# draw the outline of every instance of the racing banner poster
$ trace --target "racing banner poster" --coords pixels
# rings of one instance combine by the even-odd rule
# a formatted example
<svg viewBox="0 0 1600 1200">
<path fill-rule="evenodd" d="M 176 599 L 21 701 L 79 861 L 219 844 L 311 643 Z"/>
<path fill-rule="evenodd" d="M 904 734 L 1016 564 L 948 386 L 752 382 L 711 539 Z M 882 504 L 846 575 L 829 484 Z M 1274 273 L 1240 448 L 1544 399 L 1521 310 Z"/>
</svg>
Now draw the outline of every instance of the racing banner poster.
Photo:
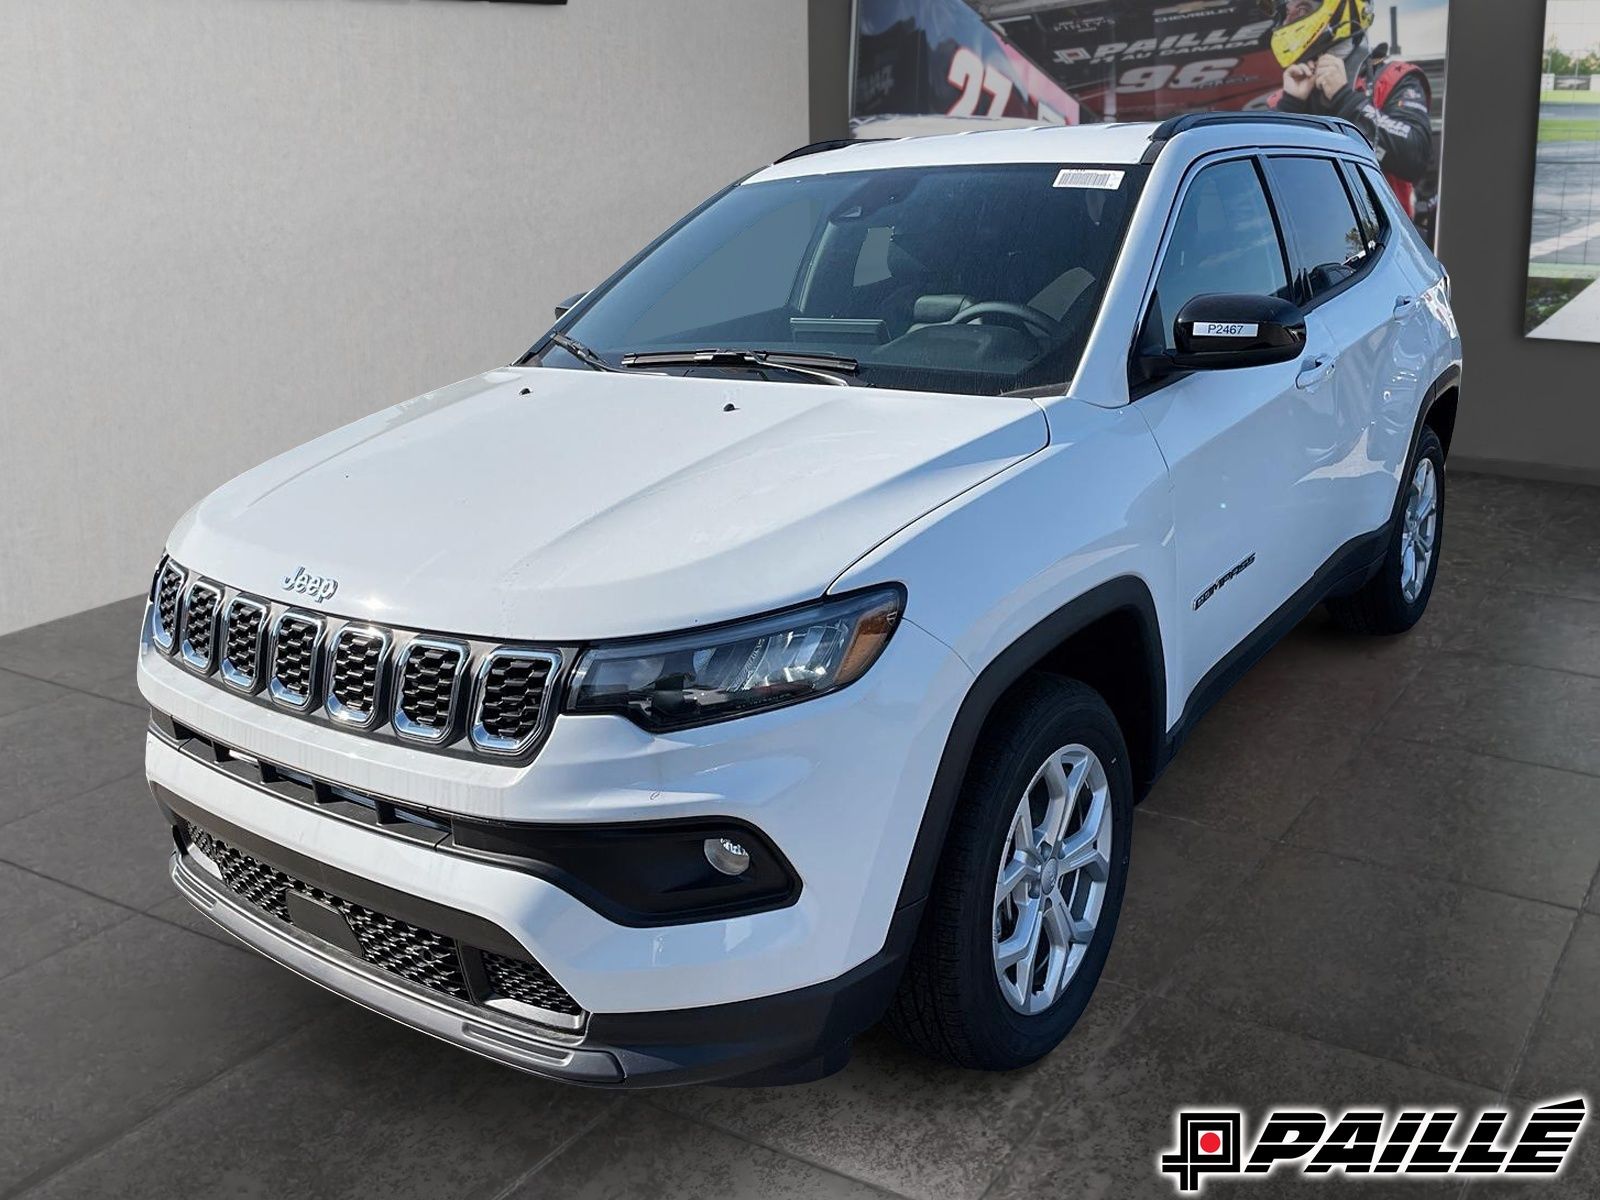
<svg viewBox="0 0 1600 1200">
<path fill-rule="evenodd" d="M 1438 205 L 1438 167 L 1443 113 L 1448 0 L 1025 0 L 857 0 L 851 114 L 855 137 L 892 136 L 985 125 L 1159 120 L 1191 111 L 1272 109 L 1340 115 L 1362 126 L 1377 147 L 1387 177 L 1427 241 L 1433 242 Z"/>
</svg>

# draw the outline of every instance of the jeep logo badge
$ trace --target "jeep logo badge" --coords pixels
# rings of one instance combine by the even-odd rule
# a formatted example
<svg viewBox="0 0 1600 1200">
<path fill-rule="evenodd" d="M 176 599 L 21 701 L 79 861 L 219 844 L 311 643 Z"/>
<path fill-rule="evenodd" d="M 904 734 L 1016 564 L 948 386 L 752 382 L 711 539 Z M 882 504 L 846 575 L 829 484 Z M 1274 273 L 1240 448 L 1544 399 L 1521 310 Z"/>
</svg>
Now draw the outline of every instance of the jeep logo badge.
<svg viewBox="0 0 1600 1200">
<path fill-rule="evenodd" d="M 299 593 L 307 596 L 318 602 L 325 602 L 333 597 L 339 586 L 337 579 L 310 574 L 302 565 L 284 578 L 281 586 L 285 590 Z"/>
</svg>

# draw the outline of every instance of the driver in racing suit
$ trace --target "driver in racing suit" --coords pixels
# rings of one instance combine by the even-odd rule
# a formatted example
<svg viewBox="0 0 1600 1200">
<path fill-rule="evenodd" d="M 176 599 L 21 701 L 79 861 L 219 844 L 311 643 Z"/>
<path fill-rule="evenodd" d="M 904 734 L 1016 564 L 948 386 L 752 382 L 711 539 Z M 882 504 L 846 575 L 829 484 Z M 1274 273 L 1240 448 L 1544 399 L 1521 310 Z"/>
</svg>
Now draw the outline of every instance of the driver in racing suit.
<svg viewBox="0 0 1600 1200">
<path fill-rule="evenodd" d="M 1370 0 L 1260 0 L 1275 22 L 1271 47 L 1284 68 L 1283 89 L 1268 102 L 1280 112 L 1338 116 L 1357 124 L 1372 142 L 1383 171 L 1406 212 L 1415 217 L 1415 188 L 1429 169 L 1434 144 L 1430 114 L 1431 91 L 1425 74 L 1416 65 L 1400 60 L 1375 63 L 1365 35 L 1373 17 Z"/>
</svg>

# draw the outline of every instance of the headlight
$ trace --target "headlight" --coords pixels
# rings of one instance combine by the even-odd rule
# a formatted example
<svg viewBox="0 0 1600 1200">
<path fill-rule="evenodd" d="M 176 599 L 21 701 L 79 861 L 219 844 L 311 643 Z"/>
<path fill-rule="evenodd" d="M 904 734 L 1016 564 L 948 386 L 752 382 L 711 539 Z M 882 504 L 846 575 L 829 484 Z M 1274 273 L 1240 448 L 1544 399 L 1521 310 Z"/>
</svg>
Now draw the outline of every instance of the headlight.
<svg viewBox="0 0 1600 1200">
<path fill-rule="evenodd" d="M 651 731 L 707 723 L 813 698 L 852 684 L 874 663 L 890 639 L 903 609 L 904 593 L 899 587 L 885 587 L 721 628 L 589 650 L 580 661 L 570 690 L 569 712 L 620 712 Z"/>
</svg>

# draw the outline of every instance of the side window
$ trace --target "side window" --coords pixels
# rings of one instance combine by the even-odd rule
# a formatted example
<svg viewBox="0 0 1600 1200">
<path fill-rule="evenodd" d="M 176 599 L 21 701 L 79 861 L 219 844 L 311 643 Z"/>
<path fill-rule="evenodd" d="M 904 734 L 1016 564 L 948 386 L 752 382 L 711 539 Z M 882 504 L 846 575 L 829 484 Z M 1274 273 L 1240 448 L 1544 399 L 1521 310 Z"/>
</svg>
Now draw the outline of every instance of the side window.
<svg viewBox="0 0 1600 1200">
<path fill-rule="evenodd" d="M 1376 251 L 1382 244 L 1387 231 L 1384 211 L 1357 167 L 1347 161 L 1344 165 L 1345 178 L 1356 206 L 1357 215 L 1368 252 Z"/>
<path fill-rule="evenodd" d="M 1269 160 L 1276 193 L 1291 234 L 1298 272 L 1302 273 L 1309 298 L 1314 299 L 1340 285 L 1360 270 L 1369 252 L 1366 237 L 1356 215 L 1337 164 L 1331 159 L 1303 157 L 1276 157 Z"/>
<path fill-rule="evenodd" d="M 856 262 L 853 279 L 853 286 L 858 288 L 881 283 L 891 278 L 892 273 L 888 264 L 888 251 L 892 240 L 893 228 L 885 225 L 868 228 L 863 239 L 859 256 Z"/>
<path fill-rule="evenodd" d="M 1204 168 L 1191 183 L 1178 210 L 1156 283 L 1142 339 L 1145 351 L 1174 350 L 1174 320 L 1188 301 L 1201 294 L 1230 293 L 1289 296 L 1288 278 L 1277 228 L 1255 165 L 1251 160 L 1235 160 Z"/>
<path fill-rule="evenodd" d="M 1390 229 L 1389 209 L 1384 202 L 1384 197 L 1394 197 L 1392 186 L 1378 169 L 1364 165 L 1354 169 L 1354 174 L 1365 183 L 1365 188 L 1377 211 L 1382 232 L 1380 242 L 1384 240 Z"/>
</svg>

